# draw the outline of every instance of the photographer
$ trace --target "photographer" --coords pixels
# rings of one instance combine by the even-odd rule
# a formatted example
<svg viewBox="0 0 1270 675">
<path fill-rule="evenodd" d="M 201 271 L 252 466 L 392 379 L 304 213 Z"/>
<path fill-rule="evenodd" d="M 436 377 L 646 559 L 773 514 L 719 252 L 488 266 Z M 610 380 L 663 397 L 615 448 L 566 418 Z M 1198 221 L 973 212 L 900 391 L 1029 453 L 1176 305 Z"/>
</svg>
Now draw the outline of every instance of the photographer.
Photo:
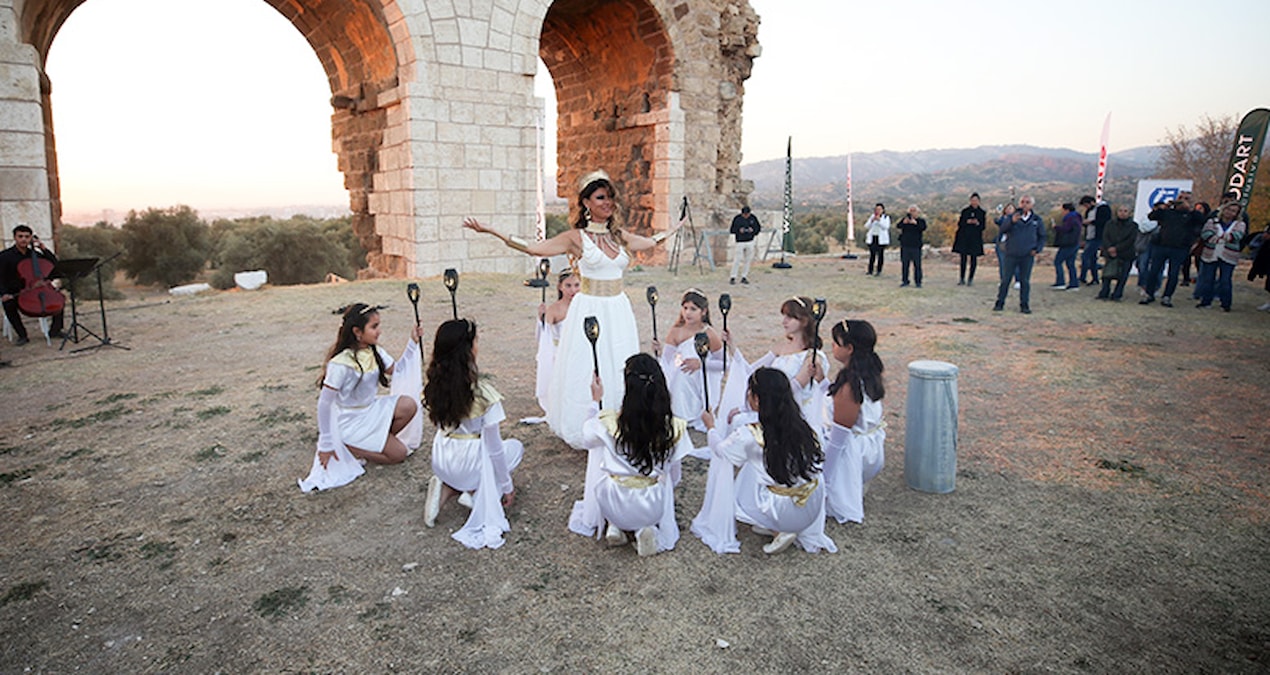
<svg viewBox="0 0 1270 675">
<path fill-rule="evenodd" d="M 1146 296 L 1138 303 L 1144 305 L 1153 303 L 1161 281 L 1161 273 L 1167 263 L 1168 277 L 1161 300 L 1161 306 L 1173 307 L 1172 296 L 1178 284 L 1179 273 L 1186 260 L 1195 236 L 1191 223 L 1191 192 L 1181 192 L 1176 200 L 1162 202 L 1156 205 L 1148 215 L 1148 219 L 1157 223 L 1159 227 L 1150 248 L 1149 265 L 1145 287 Z"/>
<path fill-rule="evenodd" d="M 922 257 L 923 233 L 927 227 L 926 221 L 918 215 L 920 211 L 916 205 L 912 205 L 908 209 L 905 217 L 899 220 L 902 274 L 901 288 L 909 286 L 910 280 L 910 265 L 913 269 L 913 280 L 917 288 L 921 288 L 923 279 L 922 266 Z"/>
</svg>

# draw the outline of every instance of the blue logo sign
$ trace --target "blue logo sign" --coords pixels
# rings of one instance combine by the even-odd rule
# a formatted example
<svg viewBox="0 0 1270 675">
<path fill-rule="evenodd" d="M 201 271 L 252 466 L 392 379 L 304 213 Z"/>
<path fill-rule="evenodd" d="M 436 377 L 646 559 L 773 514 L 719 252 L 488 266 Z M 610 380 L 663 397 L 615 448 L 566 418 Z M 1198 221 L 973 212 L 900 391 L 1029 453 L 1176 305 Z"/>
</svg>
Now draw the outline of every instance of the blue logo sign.
<svg viewBox="0 0 1270 675">
<path fill-rule="evenodd" d="M 1175 200 L 1182 190 L 1178 187 L 1160 187 L 1152 191 L 1148 199 L 1148 206 L 1153 207 L 1162 202 Z"/>
</svg>

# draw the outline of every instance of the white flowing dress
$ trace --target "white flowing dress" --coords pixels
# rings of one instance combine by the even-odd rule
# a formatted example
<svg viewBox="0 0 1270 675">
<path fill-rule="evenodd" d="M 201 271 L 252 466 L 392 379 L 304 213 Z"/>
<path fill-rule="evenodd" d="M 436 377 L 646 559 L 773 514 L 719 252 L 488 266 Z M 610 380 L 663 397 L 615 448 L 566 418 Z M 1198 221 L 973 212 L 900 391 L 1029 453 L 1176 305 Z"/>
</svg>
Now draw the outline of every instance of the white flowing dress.
<svg viewBox="0 0 1270 675">
<path fill-rule="evenodd" d="M 712 429 L 707 436 L 713 456 L 707 478 L 706 493 L 701 510 L 692 522 L 691 531 L 718 554 L 739 552 L 740 546 L 736 536 L 736 520 L 780 533 L 797 532 L 797 543 L 808 552 L 837 551 L 836 544 L 824 533 L 825 511 L 825 492 L 822 477 L 818 474 L 808 481 L 792 488 L 780 485 L 769 475 L 764 466 L 762 432 L 753 413 L 737 415 L 730 430 Z M 733 466 L 741 469 L 733 476 Z"/>
<path fill-rule="evenodd" d="M 560 323 L 549 323 L 539 320 L 536 324 L 536 335 L 538 346 L 536 357 L 537 366 L 535 388 L 535 395 L 540 406 L 544 412 L 548 410 L 550 385 L 560 334 Z"/>
<path fill-rule="evenodd" d="M 671 397 L 673 415 L 688 421 L 697 430 L 705 431 L 700 421 L 701 415 L 705 409 L 707 385 L 709 385 L 708 397 L 712 412 L 719 407 L 723 369 L 722 348 L 708 354 L 703 365 L 706 371 L 704 379 L 700 370 L 685 373 L 680 367 L 686 360 L 699 360 L 693 338 L 686 338 L 677 345 L 664 345 L 660 359 Z"/>
<path fill-rule="evenodd" d="M 584 536 L 600 536 L 605 520 L 623 531 L 637 531 L 645 527 L 655 527 L 658 552 L 673 549 L 679 538 L 679 530 L 675 520 L 674 491 L 681 459 L 693 449 L 684 421 L 678 418 L 674 419 L 676 442 L 670 458 L 647 475 L 640 473 L 617 448 L 615 438 L 618 412 L 614 410 L 601 411 L 592 402 L 589 419 L 584 423 L 583 432 L 588 454 L 588 465 L 583 499 L 575 502 L 570 518 L 570 530 Z"/>
<path fill-rule="evenodd" d="M 572 299 L 566 318 L 561 323 L 559 341 L 549 390 L 547 418 L 552 431 L 571 446 L 584 450 L 582 427 L 587 418 L 591 400 L 590 387 L 593 369 L 591 347 L 583 328 L 584 317 L 592 316 L 598 318 L 600 333 L 596 346 L 600 377 L 604 387 L 603 408 L 618 409 L 624 396 L 623 372 L 626 359 L 639 351 L 638 329 L 629 299 L 620 289 L 624 271 L 630 259 L 625 249 L 611 259 L 584 231 L 581 235 L 583 253 L 578 263 L 582 284 L 581 291 Z"/>
<path fill-rule="evenodd" d="M 455 428 L 437 431 L 433 442 L 431 462 L 433 472 L 447 485 L 459 491 L 472 493 L 474 507 L 463 527 L 451 536 L 469 548 L 498 548 L 504 544 L 502 534 L 510 530 L 501 502 L 502 495 L 514 491 L 511 473 L 523 459 L 523 444 L 518 440 L 500 438 L 499 425 L 505 418 L 500 395 L 493 387 L 483 381 L 477 383 L 477 392 L 471 415 Z"/>
<path fill-rule="evenodd" d="M 748 363 L 738 349 L 729 361 L 727 382 L 721 395 L 722 400 L 719 406 L 719 416 L 724 417 L 732 410 L 750 411 L 746 396 L 749 375 L 758 368 L 767 366 L 780 370 L 788 376 L 793 396 L 808 424 L 822 437 L 826 418 L 828 383 L 826 379 L 810 381 L 807 386 L 801 386 L 795 378 L 806 359 L 810 357 L 810 349 L 778 357 L 770 351 L 754 363 Z M 816 357 L 823 373 L 828 371 L 828 360 L 823 350 L 816 350 Z"/>
<path fill-rule="evenodd" d="M 385 350 L 376 346 L 386 368 L 393 368 L 394 374 L 390 395 L 378 397 L 379 369 L 370 350 L 345 350 L 328 360 L 323 385 L 336 391 L 337 399 L 330 411 L 330 428 L 335 438 L 335 454 L 324 468 L 316 450 L 309 476 L 298 481 L 301 491 L 324 490 L 348 484 L 365 472 L 362 465 L 346 448 L 351 446 L 370 452 L 381 452 L 386 442 L 399 396 L 407 396 L 418 402 L 422 389 L 421 357 L 417 342 L 411 341 L 394 369 L 394 360 Z M 422 412 L 420 406 L 411 422 L 396 434 L 412 453 L 422 442 Z"/>
<path fill-rule="evenodd" d="M 865 487 L 882 469 L 884 464 L 884 445 L 886 434 L 881 402 L 870 399 L 866 392 L 856 423 L 849 429 L 832 422 L 832 410 L 824 448 L 826 458 L 823 469 L 826 491 L 826 513 L 841 523 L 849 521 L 859 523 L 864 519 L 863 498 Z"/>
</svg>

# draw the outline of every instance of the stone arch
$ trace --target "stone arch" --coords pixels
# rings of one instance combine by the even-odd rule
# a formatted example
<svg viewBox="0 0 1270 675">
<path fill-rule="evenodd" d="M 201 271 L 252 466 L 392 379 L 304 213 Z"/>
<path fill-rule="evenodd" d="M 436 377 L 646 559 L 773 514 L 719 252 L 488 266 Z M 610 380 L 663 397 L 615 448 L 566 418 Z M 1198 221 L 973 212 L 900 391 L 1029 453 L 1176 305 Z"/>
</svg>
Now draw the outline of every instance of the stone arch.
<svg viewBox="0 0 1270 675">
<path fill-rule="evenodd" d="M 349 196 L 354 230 L 367 250 L 372 275 L 404 276 L 408 267 L 405 256 L 384 251 L 371 198 L 377 174 L 383 174 L 378 157 L 390 124 L 388 110 L 399 102 L 399 84 L 413 73 L 413 51 L 399 49 L 398 38 L 404 34 L 402 14 L 395 0 L 264 0 L 290 21 L 311 45 L 326 73 L 332 94 L 332 142 Z M 53 224 L 60 222 L 60 197 L 51 111 L 51 84 L 42 69 L 54 37 L 72 12 L 87 0 L 29 0 L 20 6 L 18 40 L 34 47 L 37 53 L 48 178 L 48 193 Z"/>
<path fill-rule="evenodd" d="M 558 155 L 570 159 L 560 163 L 557 175 L 560 196 L 573 200 L 580 177 L 599 167 L 610 171 L 627 208 L 627 226 L 638 232 L 652 231 L 654 214 L 667 202 L 668 165 L 656 161 L 669 155 L 668 123 L 674 98 L 674 52 L 667 30 L 655 8 L 645 0 L 555 0 L 543 20 L 539 54 L 551 74 L 556 88 L 558 112 Z"/>
</svg>

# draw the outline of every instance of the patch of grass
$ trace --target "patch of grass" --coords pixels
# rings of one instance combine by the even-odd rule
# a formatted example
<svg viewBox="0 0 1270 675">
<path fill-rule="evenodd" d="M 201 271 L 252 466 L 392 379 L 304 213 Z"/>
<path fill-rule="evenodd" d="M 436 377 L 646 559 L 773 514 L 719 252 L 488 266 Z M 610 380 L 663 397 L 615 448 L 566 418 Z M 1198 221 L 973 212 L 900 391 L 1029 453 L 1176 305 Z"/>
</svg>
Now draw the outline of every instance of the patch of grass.
<svg viewBox="0 0 1270 675">
<path fill-rule="evenodd" d="M 169 525 L 179 526 L 191 523 L 196 521 L 196 518 L 189 516 L 173 519 L 169 521 Z"/>
<path fill-rule="evenodd" d="M 221 444 L 215 444 L 195 453 L 194 456 L 195 461 L 203 462 L 218 459 L 225 456 L 226 450 Z"/>
<path fill-rule="evenodd" d="M 252 451 L 254 452 L 247 453 L 238 458 L 236 461 L 240 463 L 252 463 L 257 462 L 264 458 L 266 454 L 264 451 Z"/>
<path fill-rule="evenodd" d="M 149 541 L 142 545 L 140 551 L 143 559 L 159 559 L 159 569 L 166 569 L 172 565 L 179 548 L 174 542 Z"/>
<path fill-rule="evenodd" d="M 121 405 L 119 405 L 76 419 L 57 418 L 50 423 L 54 428 L 66 426 L 73 428 L 80 428 L 90 424 L 94 424 L 102 422 L 110 421 L 130 412 L 127 408 Z"/>
<path fill-rule="evenodd" d="M 215 406 L 197 412 L 196 417 L 200 420 L 205 420 L 231 413 L 231 408 L 224 406 Z"/>
<path fill-rule="evenodd" d="M 140 401 L 138 402 L 143 405 L 149 404 L 164 400 L 169 400 L 175 396 L 175 392 L 162 392 L 148 396 Z"/>
<path fill-rule="evenodd" d="M 260 386 L 259 389 L 266 392 L 277 392 L 286 390 L 290 388 L 290 384 L 265 384 Z"/>
<path fill-rule="evenodd" d="M 303 608 L 308 603 L 308 586 L 284 587 L 260 596 L 253 604 L 253 610 L 263 617 L 275 620 L 289 613 Z"/>
<path fill-rule="evenodd" d="M 1126 459 L 1113 460 L 1103 459 L 1098 459 L 1095 463 L 1096 468 L 1119 471 L 1123 473 L 1134 474 L 1146 473 L 1146 469 L 1139 465 L 1133 463 Z"/>
<path fill-rule="evenodd" d="M 118 550 L 116 542 L 107 542 L 91 546 L 82 550 L 85 558 L 91 561 L 115 561 L 122 558 L 122 553 Z"/>
<path fill-rule="evenodd" d="M 28 600 L 47 587 L 47 581 L 39 581 L 37 582 L 23 582 L 10 587 L 0 599 L 0 606 L 4 606 L 12 602 L 19 602 Z"/>
<path fill-rule="evenodd" d="M 954 317 L 951 321 L 958 323 L 978 323 L 978 320 L 970 317 Z"/>
<path fill-rule="evenodd" d="M 7 485 L 27 479 L 42 467 L 38 466 L 29 467 L 12 472 L 0 473 L 0 485 Z"/>
<path fill-rule="evenodd" d="M 309 418 L 306 412 L 291 412 L 283 408 L 276 408 L 269 411 L 264 411 L 258 414 L 253 420 L 267 426 L 305 421 Z"/>
<path fill-rule="evenodd" d="M 328 602 L 339 605 L 344 603 L 352 597 L 347 588 L 341 585 L 332 585 L 327 588 Z"/>
<path fill-rule="evenodd" d="M 70 405 L 70 401 L 64 401 L 62 402 L 49 404 L 45 406 L 45 410 L 50 412 Z"/>
<path fill-rule="evenodd" d="M 194 391 L 188 393 L 187 396 L 197 398 L 205 398 L 218 395 L 224 392 L 224 387 L 217 385 Z"/>
<path fill-rule="evenodd" d="M 135 393 L 116 393 L 94 402 L 97 404 L 103 404 L 114 403 L 123 400 L 128 400 L 138 398 L 139 395 Z"/>
<path fill-rule="evenodd" d="M 1057 355 L 1057 351 L 1046 349 L 1039 349 L 1035 350 L 1035 354 L 1044 354 Z"/>
<path fill-rule="evenodd" d="M 385 602 L 380 602 L 361 612 L 357 616 L 358 620 L 363 621 L 369 621 L 387 619 L 391 611 L 391 607 L 389 603 Z"/>
<path fill-rule="evenodd" d="M 86 448 L 79 448 L 59 457 L 57 460 L 58 463 L 69 461 L 77 457 L 85 456 L 93 454 L 93 450 Z"/>
<path fill-rule="evenodd" d="M 4 446 L 0 448 L 0 456 L 10 454 L 17 451 L 19 449 L 16 447 Z"/>
</svg>

